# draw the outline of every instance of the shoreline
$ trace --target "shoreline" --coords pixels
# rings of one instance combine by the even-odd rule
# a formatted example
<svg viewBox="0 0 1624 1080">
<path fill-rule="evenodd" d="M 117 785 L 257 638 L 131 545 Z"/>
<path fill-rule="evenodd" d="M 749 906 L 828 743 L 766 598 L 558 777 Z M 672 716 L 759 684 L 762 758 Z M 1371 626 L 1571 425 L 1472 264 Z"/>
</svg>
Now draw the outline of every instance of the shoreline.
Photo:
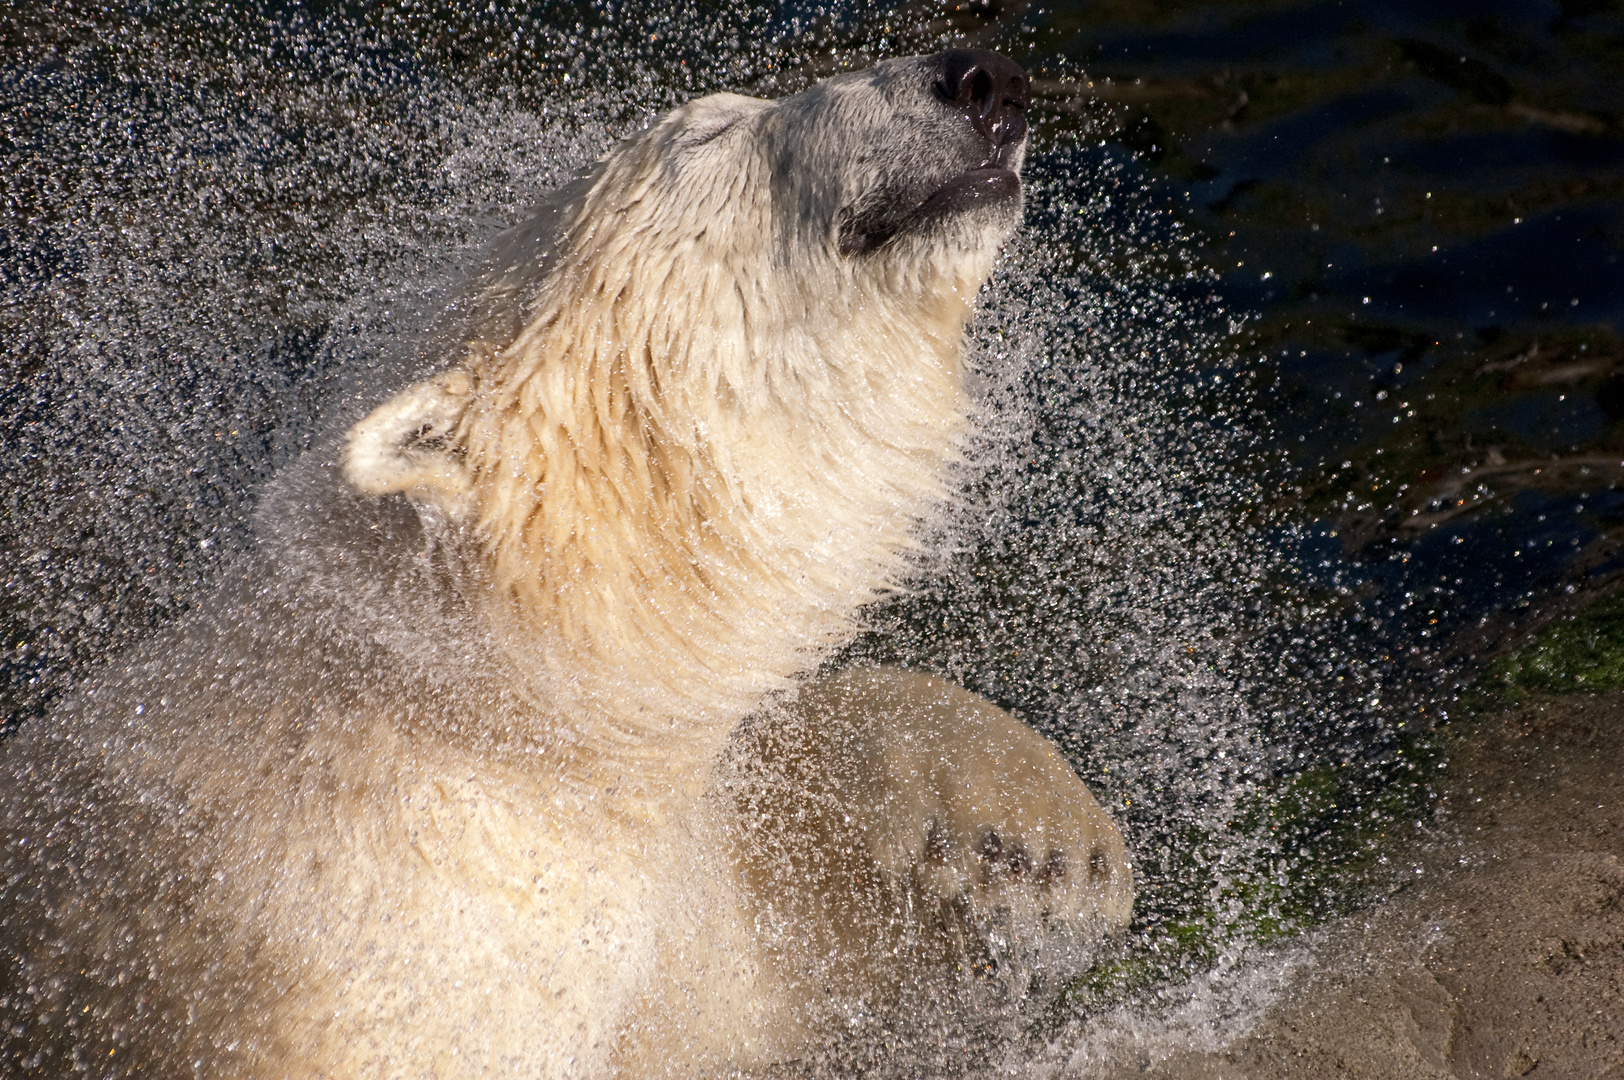
<svg viewBox="0 0 1624 1080">
<path fill-rule="evenodd" d="M 1418 883 L 1315 934 L 1268 1006 L 1221 1048 L 1203 1051 L 1124 1047 L 1115 1065 L 1094 1064 L 1066 1075 L 1164 1080 L 1319 1080 L 1502 1080 L 1517 1077 L 1624 1080 L 1624 693 L 1541 698 L 1470 722 L 1452 753 L 1433 841 L 1414 855 Z"/>
</svg>

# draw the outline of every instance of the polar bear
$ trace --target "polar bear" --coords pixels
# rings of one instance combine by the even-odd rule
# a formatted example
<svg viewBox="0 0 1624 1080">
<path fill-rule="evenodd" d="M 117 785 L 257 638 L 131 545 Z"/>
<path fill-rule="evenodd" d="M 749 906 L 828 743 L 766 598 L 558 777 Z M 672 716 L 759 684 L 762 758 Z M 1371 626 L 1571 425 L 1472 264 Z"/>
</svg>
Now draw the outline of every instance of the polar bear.
<svg viewBox="0 0 1624 1080">
<path fill-rule="evenodd" d="M 932 676 L 879 668 L 809 676 L 854 629 L 859 610 L 902 579 L 916 526 L 941 507 L 967 415 L 962 337 L 977 292 L 1020 214 L 1026 76 L 1003 56 L 963 50 L 885 62 L 774 102 L 724 94 L 691 101 L 621 145 L 507 239 L 446 320 L 457 344 L 440 373 L 401 391 L 263 493 L 253 554 L 232 568 L 215 600 L 102 670 L 58 710 L 4 747 L 0 902 L 0 1042 L 6 1075 L 272 1078 L 692 1075 L 808 1059 L 861 1024 L 998 959 L 1096 939 L 1125 924 L 1133 892 L 1122 836 L 1055 749 L 1002 710 Z"/>
</svg>

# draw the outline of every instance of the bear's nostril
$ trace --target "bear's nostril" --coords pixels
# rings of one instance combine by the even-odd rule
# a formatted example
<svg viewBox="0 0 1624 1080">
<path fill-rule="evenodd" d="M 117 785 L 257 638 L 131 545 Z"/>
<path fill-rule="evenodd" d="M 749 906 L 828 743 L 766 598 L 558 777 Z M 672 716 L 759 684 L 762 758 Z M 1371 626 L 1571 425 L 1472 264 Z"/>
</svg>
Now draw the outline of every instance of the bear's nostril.
<svg viewBox="0 0 1624 1080">
<path fill-rule="evenodd" d="M 965 113 L 979 131 L 1001 146 L 1019 141 L 1026 133 L 1025 111 L 1029 102 L 1029 83 L 1023 70 L 1011 60 L 989 50 L 950 50 L 936 58 L 940 73 L 935 85 L 936 95 L 946 103 Z"/>
<path fill-rule="evenodd" d="M 982 69 L 976 69 L 965 80 L 969 87 L 968 94 L 964 94 L 961 83 L 960 99 L 962 104 L 972 104 L 978 107 L 984 116 L 996 108 L 998 103 L 993 93 L 991 77 Z"/>
</svg>

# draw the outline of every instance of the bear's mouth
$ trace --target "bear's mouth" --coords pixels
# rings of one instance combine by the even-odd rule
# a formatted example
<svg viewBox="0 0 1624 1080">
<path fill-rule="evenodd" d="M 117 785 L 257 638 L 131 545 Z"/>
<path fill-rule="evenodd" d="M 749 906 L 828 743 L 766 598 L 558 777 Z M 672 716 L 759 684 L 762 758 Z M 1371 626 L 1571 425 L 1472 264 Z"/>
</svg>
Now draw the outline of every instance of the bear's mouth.
<svg viewBox="0 0 1624 1080">
<path fill-rule="evenodd" d="M 1016 197 L 1021 193 L 1021 182 L 1017 171 L 998 163 L 996 153 L 993 160 L 962 172 L 918 202 L 897 197 L 876 199 L 865 211 L 843 210 L 838 233 L 839 249 L 844 256 L 866 255 L 882 247 L 899 234 L 921 225 Z"/>
<path fill-rule="evenodd" d="M 1020 177 L 1012 170 L 998 164 L 968 170 L 939 188 L 920 205 L 912 216 L 916 218 L 957 213 L 985 204 L 1010 198 L 1019 194 L 1021 186 Z"/>
</svg>

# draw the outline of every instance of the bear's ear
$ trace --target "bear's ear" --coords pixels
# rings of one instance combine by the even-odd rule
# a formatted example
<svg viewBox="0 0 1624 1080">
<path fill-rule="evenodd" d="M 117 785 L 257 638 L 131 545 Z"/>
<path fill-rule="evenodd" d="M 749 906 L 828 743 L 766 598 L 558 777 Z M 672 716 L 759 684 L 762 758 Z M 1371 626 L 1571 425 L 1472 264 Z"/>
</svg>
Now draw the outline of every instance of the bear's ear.
<svg viewBox="0 0 1624 1080">
<path fill-rule="evenodd" d="M 471 486 L 458 437 L 458 427 L 472 400 L 473 379 L 466 368 L 456 368 L 401 391 L 354 426 L 349 433 L 345 465 L 345 476 L 358 491 L 375 496 L 403 491 L 415 499 L 432 502 L 451 515 L 460 516 Z"/>
</svg>

